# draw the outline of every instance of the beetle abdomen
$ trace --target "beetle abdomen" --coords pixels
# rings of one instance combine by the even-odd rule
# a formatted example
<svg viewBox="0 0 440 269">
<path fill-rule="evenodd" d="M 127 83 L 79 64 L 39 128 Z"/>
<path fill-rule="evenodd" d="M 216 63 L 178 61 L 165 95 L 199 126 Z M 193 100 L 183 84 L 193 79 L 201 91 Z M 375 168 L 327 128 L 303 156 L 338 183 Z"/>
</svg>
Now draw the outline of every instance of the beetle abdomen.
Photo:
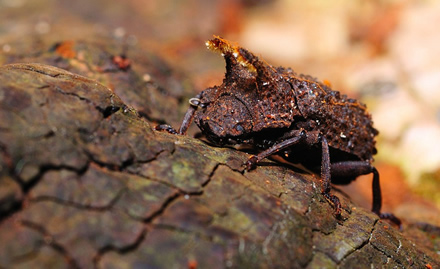
<svg viewBox="0 0 440 269">
<path fill-rule="evenodd" d="M 309 125 L 314 125 L 305 127 L 315 130 L 318 129 L 326 138 L 330 147 L 352 154 L 363 160 L 371 160 L 376 151 L 374 138 L 379 133 L 372 125 L 371 115 L 367 111 L 365 105 L 353 99 L 348 98 L 336 91 L 331 90 L 327 85 L 323 84 L 308 76 L 302 76 L 290 79 L 294 91 L 299 111 Z"/>
</svg>

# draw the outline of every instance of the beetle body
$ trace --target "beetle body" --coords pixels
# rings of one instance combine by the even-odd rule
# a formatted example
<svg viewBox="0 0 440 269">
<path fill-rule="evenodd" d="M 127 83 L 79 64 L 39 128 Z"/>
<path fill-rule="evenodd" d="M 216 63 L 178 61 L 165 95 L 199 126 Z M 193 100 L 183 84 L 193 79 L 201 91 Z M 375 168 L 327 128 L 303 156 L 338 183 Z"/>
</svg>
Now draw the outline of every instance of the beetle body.
<svg viewBox="0 0 440 269">
<path fill-rule="evenodd" d="M 208 42 L 208 47 L 213 50 L 218 50 L 224 55 L 227 65 L 227 72 L 222 85 L 209 88 L 202 93 L 200 103 L 204 105 L 195 112 L 195 122 L 211 142 L 218 144 L 226 144 L 247 143 L 265 149 L 285 139 L 292 130 L 316 131 L 327 139 L 330 149 L 330 157 L 332 161 L 357 160 L 372 162 L 372 157 L 376 152 L 374 137 L 379 133 L 373 128 L 370 114 L 366 113 L 366 106 L 357 101 L 330 89 L 330 87 L 309 76 L 296 74 L 293 70 L 280 67 L 275 68 L 267 64 L 245 49 L 233 46 L 221 38 L 216 38 Z M 318 159 L 318 166 L 320 161 L 320 149 L 312 147 L 303 151 L 300 144 L 280 153 L 281 156 L 295 163 L 300 163 L 315 169 Z M 299 151 L 303 154 L 290 154 Z"/>
<path fill-rule="evenodd" d="M 370 114 L 366 110 L 365 105 L 338 92 L 331 90 L 329 86 L 308 75 L 299 75 L 289 68 L 275 68 L 245 49 L 234 45 L 219 37 L 215 37 L 207 43 L 207 48 L 222 53 L 226 62 L 226 73 L 222 85 L 206 89 L 190 100 L 191 106 L 186 114 L 179 132 L 184 135 L 193 119 L 208 140 L 217 145 L 238 144 L 247 144 L 259 149 L 260 153 L 249 158 L 246 164 L 248 170 L 253 169 L 259 161 L 272 155 L 279 155 L 292 163 L 300 163 L 315 172 L 321 172 L 322 182 L 322 194 L 335 206 L 337 217 L 341 212 L 341 206 L 338 198 L 330 193 L 330 183 L 346 184 L 363 174 L 373 174 L 373 212 L 384 218 L 388 218 L 399 224 L 399 220 L 391 214 L 381 214 L 381 195 L 378 171 L 372 166 L 373 156 L 376 152 L 375 136 L 379 133 L 373 126 Z M 171 130 L 170 126 L 159 129 Z"/>
</svg>

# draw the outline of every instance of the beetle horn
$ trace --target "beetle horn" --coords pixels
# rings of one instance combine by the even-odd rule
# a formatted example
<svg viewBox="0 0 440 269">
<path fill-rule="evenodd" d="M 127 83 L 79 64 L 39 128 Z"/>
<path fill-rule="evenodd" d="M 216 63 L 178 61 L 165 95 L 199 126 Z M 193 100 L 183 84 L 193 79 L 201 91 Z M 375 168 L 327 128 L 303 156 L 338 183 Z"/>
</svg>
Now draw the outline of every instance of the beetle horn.
<svg viewBox="0 0 440 269">
<path fill-rule="evenodd" d="M 228 41 L 218 36 L 214 36 L 214 38 L 206 42 L 206 47 L 212 51 L 220 53 L 223 57 L 234 57 L 239 64 L 243 66 L 251 72 L 256 74 L 256 69 L 249 59 L 256 58 L 253 54 L 242 48 L 238 46 L 232 44 Z M 253 57 L 248 57 L 251 55 Z"/>
</svg>

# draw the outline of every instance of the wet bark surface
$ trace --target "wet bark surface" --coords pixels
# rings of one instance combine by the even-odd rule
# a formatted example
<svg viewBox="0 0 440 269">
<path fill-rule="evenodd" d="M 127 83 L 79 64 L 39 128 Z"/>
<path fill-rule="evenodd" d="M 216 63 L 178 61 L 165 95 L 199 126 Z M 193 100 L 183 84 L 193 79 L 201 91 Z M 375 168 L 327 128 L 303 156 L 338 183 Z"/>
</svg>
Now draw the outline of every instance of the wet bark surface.
<svg viewBox="0 0 440 269">
<path fill-rule="evenodd" d="M 151 99 L 158 88 L 144 86 L 158 76 L 142 77 L 146 72 L 136 68 L 124 70 L 112 60 L 102 69 L 89 73 L 88 78 L 51 66 L 39 64 L 24 64 L 4 65 L 0 70 L 0 268 L 226 268 L 330 268 L 377 267 L 420 268 L 440 266 L 438 254 L 440 233 L 438 228 L 428 225 L 405 223 L 401 232 L 366 209 L 355 206 L 345 194 L 335 191 L 343 205 L 343 220 L 334 218 L 334 210 L 321 194 L 319 177 L 268 160 L 251 172 L 245 171 L 243 164 L 250 155 L 234 149 L 213 147 L 198 139 L 153 131 L 151 118 L 159 118 L 169 122 L 177 121 L 180 113 L 167 113 L 167 109 L 178 106 L 183 90 L 170 91 L 171 98 Z M 71 59 L 65 69 L 87 76 L 88 67 L 83 70 L 72 68 Z M 106 85 L 124 85 L 110 89 L 99 83 L 96 78 Z M 110 66 L 112 72 L 101 72 Z"/>
</svg>

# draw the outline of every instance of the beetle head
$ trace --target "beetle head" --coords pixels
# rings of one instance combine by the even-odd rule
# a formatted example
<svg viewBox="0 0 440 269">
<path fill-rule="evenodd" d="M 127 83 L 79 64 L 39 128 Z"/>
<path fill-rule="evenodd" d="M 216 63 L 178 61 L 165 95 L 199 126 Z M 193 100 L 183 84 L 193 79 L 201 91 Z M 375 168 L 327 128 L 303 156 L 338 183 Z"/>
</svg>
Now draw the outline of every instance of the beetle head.
<svg viewBox="0 0 440 269">
<path fill-rule="evenodd" d="M 205 43 L 210 50 L 221 53 L 226 62 L 226 72 L 222 85 L 207 89 L 201 93 L 201 99 L 192 105 L 201 108 L 196 111 L 195 121 L 203 133 L 212 141 L 221 144 L 248 141 L 253 133 L 272 128 L 285 128 L 290 126 L 295 115 L 299 115 L 299 111 L 295 111 L 295 100 L 289 95 L 291 91 L 291 85 L 283 79 L 281 74 L 274 68 L 250 52 L 217 36 Z"/>
<path fill-rule="evenodd" d="M 209 140 L 218 144 L 233 143 L 243 138 L 252 131 L 252 117 L 246 105 L 237 96 L 226 94 L 218 97 L 207 103 L 202 103 L 201 107 L 197 112 L 195 119 L 196 123 Z M 209 89 L 204 92 L 208 98 L 213 89 Z"/>
</svg>

